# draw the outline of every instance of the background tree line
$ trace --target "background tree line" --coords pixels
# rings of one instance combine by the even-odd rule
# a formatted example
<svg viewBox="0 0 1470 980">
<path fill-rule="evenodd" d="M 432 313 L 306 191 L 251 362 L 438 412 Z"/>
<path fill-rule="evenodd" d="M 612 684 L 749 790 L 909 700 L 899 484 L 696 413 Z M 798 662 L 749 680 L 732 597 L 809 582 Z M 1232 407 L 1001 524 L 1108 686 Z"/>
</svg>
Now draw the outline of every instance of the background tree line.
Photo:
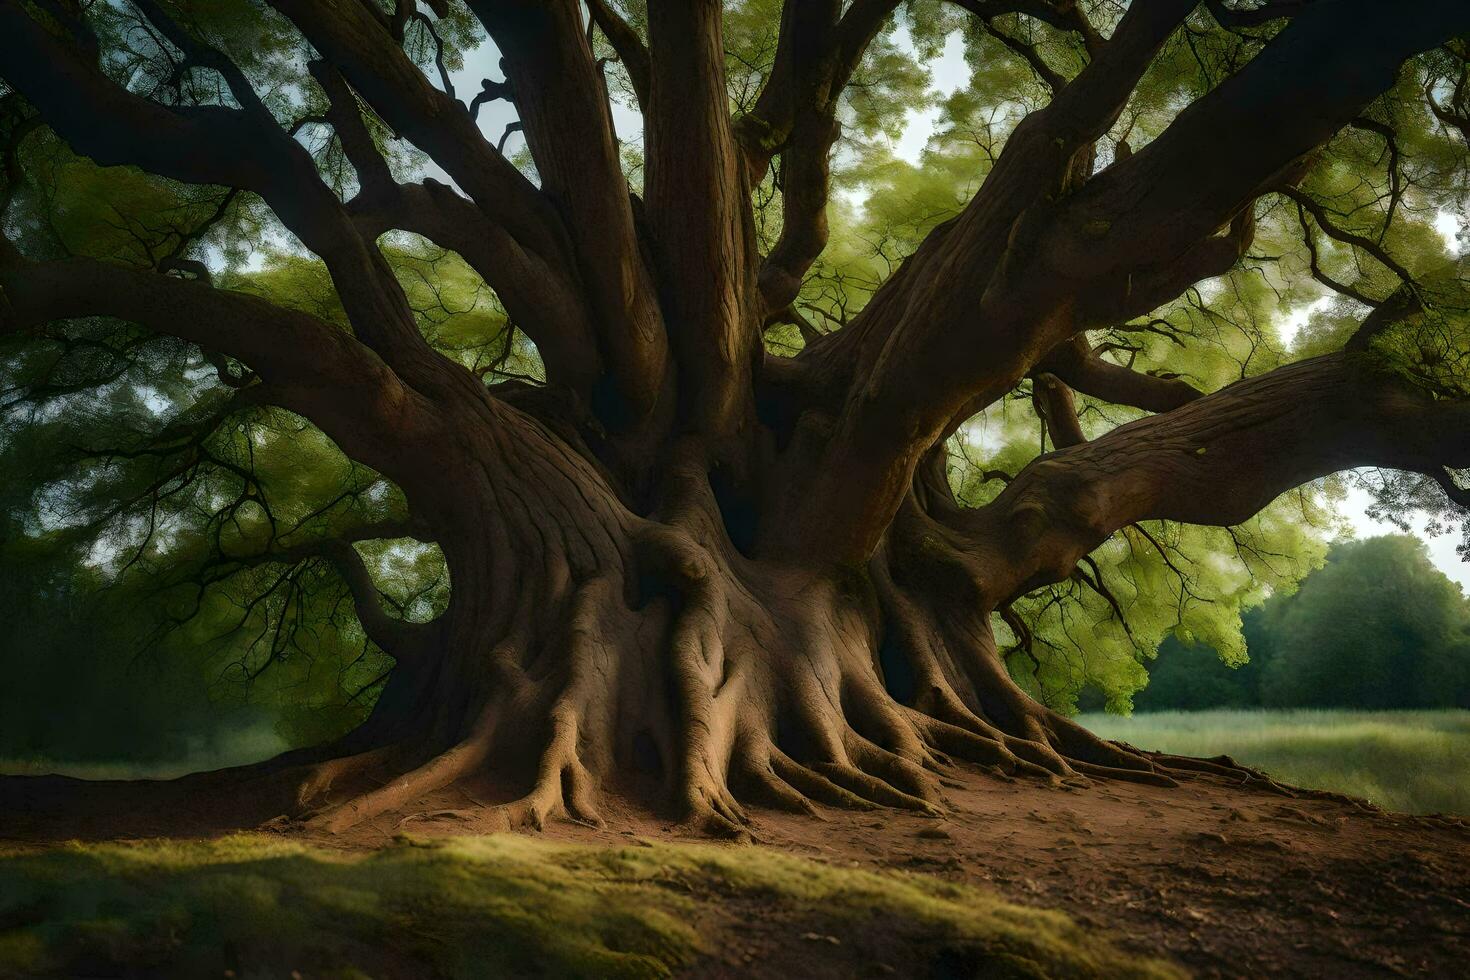
<svg viewBox="0 0 1470 980">
<path fill-rule="evenodd" d="M 1295 593 L 1276 595 L 1242 616 L 1249 660 L 1234 666 L 1204 642 L 1189 646 L 1172 637 L 1160 646 L 1157 658 L 1148 665 L 1149 684 L 1133 698 L 1137 711 L 1188 710 L 1221 707 L 1305 707 L 1385 709 L 1470 707 L 1470 602 L 1456 584 L 1431 564 L 1422 540 L 1404 534 L 1334 544 L 1324 567 L 1308 576 Z"/>
</svg>

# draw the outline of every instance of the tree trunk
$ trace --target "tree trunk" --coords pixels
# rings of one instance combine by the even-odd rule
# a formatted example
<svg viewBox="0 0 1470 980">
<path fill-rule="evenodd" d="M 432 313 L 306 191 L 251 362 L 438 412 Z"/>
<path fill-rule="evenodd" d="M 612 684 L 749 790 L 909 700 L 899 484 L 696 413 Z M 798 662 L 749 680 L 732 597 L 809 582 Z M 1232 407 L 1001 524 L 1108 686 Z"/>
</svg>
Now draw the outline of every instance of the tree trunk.
<svg viewBox="0 0 1470 980">
<path fill-rule="evenodd" d="M 870 559 L 860 566 L 774 557 L 737 547 L 696 439 L 675 441 L 656 467 L 658 486 L 644 515 L 630 511 L 614 482 L 577 440 L 472 387 L 460 419 L 423 457 L 439 462 L 405 487 L 443 546 L 452 579 L 451 607 L 433 628 L 436 649 L 403 658 L 372 719 L 333 751 L 354 753 L 305 770 L 297 800 L 317 824 L 338 829 L 386 810 L 398 810 L 460 778 L 492 771 L 521 794 L 500 808 L 508 825 L 538 824 L 557 814 L 597 823 L 601 793 L 619 791 L 716 833 L 741 834 L 747 803 L 810 811 L 813 804 L 941 810 L 945 775 L 958 761 L 1045 780 L 1119 778 L 1169 786 L 1179 774 L 1213 764 L 1148 757 L 1100 738 L 1027 697 L 1008 676 L 989 623 L 1014 597 L 1069 575 L 1079 559 L 1121 525 L 1152 518 L 1237 522 L 1289 487 L 1366 459 L 1407 467 L 1427 457 L 1470 463 L 1470 406 L 1434 400 L 1358 354 L 1324 356 L 1270 373 L 1035 460 L 986 508 L 962 508 L 950 494 L 942 452 L 929 453 Z M 396 774 L 384 787 L 343 799 L 330 792 L 337 777 L 362 767 Z"/>
<path fill-rule="evenodd" d="M 578 449 L 526 414 L 487 401 L 497 418 L 466 420 L 433 478 L 409 493 L 430 519 L 451 571 L 452 597 L 431 655 L 402 659 L 368 724 L 330 750 L 336 757 L 290 773 L 300 783 L 296 801 L 314 824 L 336 830 L 388 810 L 401 810 L 456 780 L 489 772 L 520 794 L 499 808 L 507 825 L 540 824 L 555 815 L 599 823 L 599 795 L 616 790 L 714 833 L 741 834 L 749 803 L 809 812 L 814 804 L 854 807 L 895 806 L 939 813 L 943 774 L 958 760 L 1053 780 L 1100 774 L 1172 785 L 1147 759 L 1098 740 L 1024 695 L 1008 677 L 989 627 L 989 606 L 936 538 L 918 495 L 912 495 L 867 567 L 833 569 L 751 557 L 732 544 L 715 494 L 701 467 L 672 453 L 662 471 L 660 500 L 645 517 L 634 513 Z M 339 792 L 385 770 L 393 779 L 361 795 Z"/>
</svg>

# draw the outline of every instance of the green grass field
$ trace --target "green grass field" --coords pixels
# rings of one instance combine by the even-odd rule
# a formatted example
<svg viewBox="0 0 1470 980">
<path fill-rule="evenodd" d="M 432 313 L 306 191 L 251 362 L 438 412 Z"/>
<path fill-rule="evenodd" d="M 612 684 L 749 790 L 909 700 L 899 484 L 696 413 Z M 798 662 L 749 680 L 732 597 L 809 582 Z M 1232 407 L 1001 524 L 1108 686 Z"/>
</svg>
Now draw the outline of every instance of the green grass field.
<svg viewBox="0 0 1470 980">
<path fill-rule="evenodd" d="M 1077 719 L 1098 734 L 1143 748 L 1196 756 L 1227 754 L 1290 784 L 1339 792 L 1365 798 L 1386 809 L 1412 813 L 1440 813 L 1470 816 L 1470 710 L 1378 712 L 1315 710 L 1215 710 L 1139 714 L 1129 718 L 1103 714 L 1086 714 Z"/>
</svg>

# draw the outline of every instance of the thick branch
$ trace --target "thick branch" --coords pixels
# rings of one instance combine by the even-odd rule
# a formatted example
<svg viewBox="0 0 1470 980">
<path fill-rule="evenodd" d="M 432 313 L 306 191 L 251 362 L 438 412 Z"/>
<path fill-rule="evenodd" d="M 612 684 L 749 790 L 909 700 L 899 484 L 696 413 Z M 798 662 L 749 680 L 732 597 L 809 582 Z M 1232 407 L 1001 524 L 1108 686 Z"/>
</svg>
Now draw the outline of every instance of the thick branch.
<svg viewBox="0 0 1470 980">
<path fill-rule="evenodd" d="M 194 183 L 218 184 L 259 193 L 290 231 L 326 262 L 358 337 L 417 380 L 434 378 L 433 356 L 419 333 L 401 290 L 382 256 L 358 234 L 344 208 L 319 176 L 309 152 L 268 116 L 237 69 L 225 71 L 245 109 L 214 106 L 165 106 L 135 95 L 105 75 L 84 49 L 62 42 L 12 0 L 0 0 L 0 59 L 6 79 L 39 109 L 46 121 L 79 152 L 104 165 L 132 164 L 158 175 Z M 223 57 L 170 25 L 177 44 L 210 61 L 223 62 Z"/>
<path fill-rule="evenodd" d="M 206 284 L 87 259 L 31 263 L 10 252 L 0 263 L 0 287 L 7 309 L 0 331 L 15 332 L 56 320 L 96 316 L 113 316 L 226 354 L 247 364 L 271 390 L 271 400 L 317 423 L 352 456 L 391 475 L 404 469 L 403 446 L 414 444 L 433 423 L 433 409 L 404 383 L 370 350 L 343 331 L 309 315 L 275 305 L 252 295 L 214 288 Z"/>
<path fill-rule="evenodd" d="M 864 556 L 909 486 L 913 464 L 966 404 L 986 404 L 1005 394 L 1042 356 L 1075 333 L 1145 312 L 1200 275 L 1219 275 L 1249 239 L 1248 204 L 1265 190 L 1300 177 L 1304 158 L 1395 82 L 1401 63 L 1414 54 L 1470 28 L 1470 6 L 1417 0 L 1389 15 L 1372 0 L 1318 1 L 1299 14 L 1241 71 L 1186 109 L 1161 137 L 1075 188 L 1073 159 L 1110 125 L 1164 38 L 1194 7 L 1190 2 L 1134 4 L 1092 62 L 1053 102 L 1018 125 L 987 180 L 959 220 L 940 227 L 874 297 L 855 324 L 806 354 L 815 374 L 853 378 L 846 406 L 812 482 L 793 480 L 795 526 L 817 526 L 800 501 L 824 501 L 823 528 L 830 541 L 800 548 Z M 773 532 L 782 540 L 802 540 L 792 526 Z M 843 497 L 852 503 L 834 511 L 824 502 Z"/>
<path fill-rule="evenodd" d="M 1189 0 L 1131 5 L 1112 39 L 1082 73 L 1045 108 L 1033 113 L 1018 126 L 978 193 L 958 218 L 939 226 L 876 294 L 853 324 L 801 356 L 824 389 L 847 387 L 840 418 L 824 449 L 810 454 L 820 459 L 813 472 L 785 480 L 791 495 L 779 505 L 791 521 L 772 522 L 772 545 L 860 560 L 868 554 L 909 487 L 913 466 L 960 410 L 970 403 L 986 404 L 1010 391 L 1044 354 L 1080 330 L 1077 298 L 1064 290 L 1060 277 L 1030 275 L 1036 240 L 1051 221 L 1057 197 L 1069 191 L 1097 139 L 1110 127 L 1160 46 L 1195 5 Z M 806 509 L 821 506 L 821 518 Z"/>
<path fill-rule="evenodd" d="M 746 182 L 727 109 L 722 29 L 723 7 L 717 0 L 655 0 L 649 7 L 650 48 L 653 56 L 650 98 L 646 120 L 648 214 L 684 400 L 691 428 L 722 439 L 740 429 L 750 410 L 752 364 L 759 347 L 761 321 L 754 295 L 755 243 Z"/>
<path fill-rule="evenodd" d="M 667 342 L 652 278 L 644 264 L 630 194 L 621 169 L 618 147 L 602 83 L 583 24 L 580 4 L 572 0 L 493 2 L 474 0 L 470 5 L 503 52 L 503 65 L 514 88 L 525 136 L 546 193 L 561 210 L 575 257 L 575 268 L 586 288 L 600 337 L 602 360 L 610 367 L 626 410 L 639 419 L 651 410 L 662 387 L 667 363 Z"/>
<path fill-rule="evenodd" d="M 102 166 L 134 165 L 154 174 L 190 183 L 223 185 L 253 191 L 270 201 L 285 223 L 304 237 L 331 205 L 330 194 L 321 183 L 308 153 L 272 122 L 264 125 L 260 113 L 215 106 L 165 106 L 136 95 L 112 81 L 81 48 L 67 44 L 28 14 L 19 0 L 0 0 L 0 74 L 36 108 L 49 125 L 75 148 Z"/>
<path fill-rule="evenodd" d="M 1083 337 L 1079 336 L 1053 351 L 1041 364 L 1044 368 L 1081 393 L 1106 401 L 1154 412 L 1168 412 L 1200 397 L 1202 393 L 1182 380 L 1156 377 L 1135 371 L 1097 356 Z"/>
<path fill-rule="evenodd" d="M 608 40 L 628 74 L 640 108 L 646 107 L 648 103 L 651 72 L 649 53 L 638 34 L 612 7 L 606 0 L 588 0 L 588 8 L 593 20 Z"/>
<path fill-rule="evenodd" d="M 1440 475 L 1448 468 L 1470 467 L 1470 402 L 1437 400 L 1384 369 L 1373 357 L 1359 354 L 1334 354 L 1293 364 L 1235 384 L 1171 412 L 1127 424 L 1091 442 L 1040 457 L 1021 472 L 989 506 L 949 519 L 973 549 L 996 556 L 995 569 L 1013 568 L 986 584 L 995 603 L 1069 576 L 1078 561 L 1118 529 L 1139 521 L 1163 519 L 1225 527 L 1243 522 L 1283 492 L 1326 474 L 1368 465 Z M 1002 554 L 1027 556 L 1019 565 L 1002 560 Z"/>
</svg>

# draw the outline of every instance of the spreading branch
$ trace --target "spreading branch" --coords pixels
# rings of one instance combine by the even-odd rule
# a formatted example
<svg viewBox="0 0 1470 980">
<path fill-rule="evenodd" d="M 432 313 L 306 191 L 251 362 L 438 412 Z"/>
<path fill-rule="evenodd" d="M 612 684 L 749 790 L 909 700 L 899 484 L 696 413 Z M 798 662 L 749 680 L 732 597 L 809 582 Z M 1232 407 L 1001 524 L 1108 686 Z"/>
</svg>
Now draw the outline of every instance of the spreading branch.
<svg viewBox="0 0 1470 980">
<path fill-rule="evenodd" d="M 521 125 L 545 192 L 566 216 L 565 231 L 573 254 L 572 267 L 585 286 L 600 341 L 599 353 L 615 380 L 626 411 L 637 420 L 647 415 L 656 403 L 667 365 L 668 343 L 652 277 L 644 261 L 630 195 L 622 171 L 617 142 L 601 78 L 583 23 L 580 4 L 573 0 L 497 2 L 476 1 L 469 4 L 503 53 L 502 65 L 515 92 Z"/>
<path fill-rule="evenodd" d="M 1172 520 L 1201 525 L 1230 526 L 1244 522 L 1281 493 L 1321 476 L 1364 465 L 1420 472 L 1439 479 L 1446 470 L 1470 467 L 1470 402 L 1438 400 L 1381 367 L 1371 356 L 1346 352 L 1303 361 L 1237 383 L 1170 412 L 1124 425 L 1094 440 L 1040 457 L 1019 474 L 989 506 L 949 519 L 983 561 L 986 556 L 1026 554 L 1029 561 L 987 584 L 996 603 L 1070 576 L 1078 561 L 1121 527 L 1147 520 Z"/>
<path fill-rule="evenodd" d="M 1405 59 L 1470 29 L 1470 8 L 1423 0 L 1385 20 L 1371 0 L 1343 0 L 1302 10 L 1244 68 L 1184 110 L 1160 137 L 1068 191 L 1076 160 L 1113 123 L 1160 44 L 1194 7 L 1188 2 L 1133 4 L 1092 62 L 1049 104 L 1020 123 L 975 197 L 958 219 L 938 227 L 876 294 L 853 326 L 803 355 L 814 375 L 852 379 L 819 466 L 792 491 L 793 522 L 773 530 L 773 541 L 850 557 L 867 554 L 906 492 L 917 460 L 967 406 L 990 404 L 1009 390 L 1048 352 L 1078 332 L 1142 315 L 1199 279 L 1223 273 L 1242 253 L 1253 232 L 1250 203 L 1271 188 L 1296 183 L 1308 154 L 1361 114 L 1364 106 L 1392 86 Z M 802 510 L 800 499 L 822 507 L 822 521 Z M 813 527 L 821 527 L 822 542 L 811 541 Z"/>
<path fill-rule="evenodd" d="M 1201 392 L 1183 380 L 1151 376 L 1109 361 L 1096 354 L 1084 337 L 1080 336 L 1053 351 L 1041 364 L 1045 369 L 1079 392 L 1114 404 L 1125 405 L 1153 412 L 1168 412 L 1202 396 Z"/>
<path fill-rule="evenodd" d="M 89 259 L 31 262 L 11 250 L 0 258 L 0 290 L 7 304 L 0 333 L 34 329 L 51 321 L 96 316 L 116 317 L 233 357 L 249 366 L 268 388 L 271 401 L 312 419 L 357 458 L 387 472 L 401 472 L 405 463 L 396 433 L 415 432 L 421 436 L 435 425 L 433 410 L 372 351 L 345 332 L 307 314 L 281 307 L 252 295 L 215 288 L 207 284 Z M 310 350 L 313 357 L 303 359 L 299 352 Z"/>
<path fill-rule="evenodd" d="M 772 529 L 772 542 L 851 557 L 866 555 L 907 490 L 915 463 L 967 406 L 987 404 L 1008 392 L 1047 351 L 1083 327 L 1076 318 L 1077 297 L 1059 291 L 1056 273 L 1031 277 L 1017 260 L 1032 255 L 1041 230 L 1050 225 L 1054 199 L 1079 175 L 1078 161 L 1091 156 L 1093 143 L 1112 125 L 1154 54 L 1194 5 L 1186 0 L 1131 6 L 1112 38 L 1071 85 L 1017 126 L 984 183 L 960 216 L 937 227 L 884 285 L 850 326 L 802 356 L 826 388 L 847 382 L 845 402 L 815 472 L 791 483 L 793 499 L 783 500 L 793 524 Z M 801 501 L 825 501 L 821 520 L 803 510 Z M 819 527 L 826 541 L 808 540 Z"/>
</svg>

